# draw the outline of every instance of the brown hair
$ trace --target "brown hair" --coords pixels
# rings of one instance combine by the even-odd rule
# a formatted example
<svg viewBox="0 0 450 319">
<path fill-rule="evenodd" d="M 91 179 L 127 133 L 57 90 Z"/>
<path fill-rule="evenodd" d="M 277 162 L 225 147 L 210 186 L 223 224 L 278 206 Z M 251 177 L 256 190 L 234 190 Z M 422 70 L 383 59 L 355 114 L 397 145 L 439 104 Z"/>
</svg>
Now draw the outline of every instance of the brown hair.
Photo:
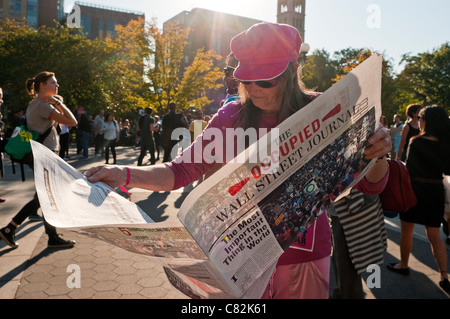
<svg viewBox="0 0 450 319">
<path fill-rule="evenodd" d="M 422 107 L 421 105 L 417 104 L 409 104 L 406 110 L 406 116 L 412 118 L 414 113 L 415 113 L 421 109 Z"/>
<path fill-rule="evenodd" d="M 52 72 L 44 71 L 36 75 L 35 77 L 27 79 L 26 84 L 26 89 L 28 94 L 32 96 L 34 96 L 38 94 L 40 89 L 40 85 L 41 83 L 45 83 L 51 78 L 55 76 L 56 75 Z"/>
</svg>

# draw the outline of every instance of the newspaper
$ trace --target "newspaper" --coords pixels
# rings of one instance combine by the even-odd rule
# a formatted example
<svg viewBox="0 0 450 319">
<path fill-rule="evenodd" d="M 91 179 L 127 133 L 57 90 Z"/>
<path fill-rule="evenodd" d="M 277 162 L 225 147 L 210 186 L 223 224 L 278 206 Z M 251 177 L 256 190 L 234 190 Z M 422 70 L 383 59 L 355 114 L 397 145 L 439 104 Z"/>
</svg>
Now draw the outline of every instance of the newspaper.
<svg viewBox="0 0 450 319">
<path fill-rule="evenodd" d="M 35 181 L 42 209 L 47 221 L 56 227 L 71 229 L 101 239 L 128 250 L 158 259 L 162 264 L 171 283 L 191 298 L 260 298 L 268 282 L 278 259 L 284 251 L 303 234 L 326 209 L 329 204 L 343 195 L 362 178 L 373 163 L 365 160 L 363 154 L 368 138 L 376 129 L 381 115 L 381 74 L 382 56 L 374 54 L 323 94 L 271 131 L 278 133 L 275 141 L 270 132 L 238 156 L 246 161 L 232 161 L 191 191 L 183 203 L 178 214 L 180 223 L 155 223 L 138 207 L 102 183 L 91 184 L 84 176 L 40 144 L 31 142 L 35 159 Z M 268 155 L 255 161 L 253 151 Z"/>
</svg>

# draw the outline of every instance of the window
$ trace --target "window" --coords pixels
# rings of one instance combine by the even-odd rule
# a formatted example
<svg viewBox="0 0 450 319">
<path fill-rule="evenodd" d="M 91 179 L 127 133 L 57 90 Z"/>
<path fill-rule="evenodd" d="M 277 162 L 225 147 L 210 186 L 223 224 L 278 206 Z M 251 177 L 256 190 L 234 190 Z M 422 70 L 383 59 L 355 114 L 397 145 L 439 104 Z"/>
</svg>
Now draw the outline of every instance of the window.
<svg viewBox="0 0 450 319">
<path fill-rule="evenodd" d="M 59 20 L 59 21 L 63 19 L 65 15 L 64 12 L 64 0 L 58 0 L 57 3 L 57 20 Z"/>
<path fill-rule="evenodd" d="M 91 17 L 81 16 L 81 25 L 84 34 L 85 33 L 89 39 L 90 35 L 91 36 Z"/>
<path fill-rule="evenodd" d="M 112 38 L 117 36 L 115 28 L 116 24 L 115 21 L 111 20 L 107 20 L 106 23 L 106 36 Z"/>
<path fill-rule="evenodd" d="M 104 23 L 103 19 L 99 19 L 98 24 L 98 37 L 101 39 L 105 38 L 104 37 Z"/>
<path fill-rule="evenodd" d="M 10 0 L 10 14 L 21 15 L 22 11 L 21 6 L 22 8 L 22 1 L 20 0 Z"/>
<path fill-rule="evenodd" d="M 38 18 L 38 0 L 28 0 L 27 3 L 27 10 L 26 17 L 28 24 L 34 28 L 37 28 Z"/>
</svg>

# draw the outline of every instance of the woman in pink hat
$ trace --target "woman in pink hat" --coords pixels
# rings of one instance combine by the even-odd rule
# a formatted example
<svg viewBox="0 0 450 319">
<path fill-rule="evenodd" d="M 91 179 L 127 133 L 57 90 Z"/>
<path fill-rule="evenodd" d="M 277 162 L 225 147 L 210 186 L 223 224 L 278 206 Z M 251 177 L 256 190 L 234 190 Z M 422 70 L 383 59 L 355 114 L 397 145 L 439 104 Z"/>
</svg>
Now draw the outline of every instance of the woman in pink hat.
<svg viewBox="0 0 450 319">
<path fill-rule="evenodd" d="M 260 129 L 272 129 L 313 100 L 318 95 L 304 91 L 297 73 L 299 53 L 302 40 L 296 28 L 283 24 L 261 23 L 255 25 L 233 38 L 231 42 L 231 51 L 239 62 L 234 72 L 234 77 L 240 81 L 240 101 L 233 101 L 224 105 L 212 119 L 203 134 L 209 129 L 221 130 L 224 137 L 216 149 L 220 147 L 224 150 L 232 141 L 227 141 L 226 132 L 227 128 Z M 329 298 L 329 277 L 331 246 L 331 234 L 326 214 L 322 214 L 316 221 L 315 230 L 314 247 L 307 251 L 294 247 L 289 247 L 279 259 L 273 275 L 266 289 L 260 293 L 263 298 Z M 179 158 L 171 162 L 149 167 L 98 166 L 87 171 L 86 175 L 91 182 L 102 181 L 113 187 L 118 187 L 127 183 L 131 187 L 138 187 L 156 191 L 170 191 L 189 185 L 205 174 L 209 176 L 233 158 L 224 151 L 222 157 L 216 153 L 213 161 L 204 155 L 201 163 L 195 162 L 194 151 L 197 147 L 204 150 L 212 141 L 198 138 L 192 145 L 181 154 Z M 368 141 L 373 145 L 365 150 L 366 159 L 378 158 L 387 154 L 391 147 L 388 131 L 383 129 L 377 131 Z M 387 163 L 380 159 L 366 175 L 365 184 L 382 183 L 387 174 Z M 193 159 L 188 162 L 182 160 L 187 153 Z"/>
</svg>

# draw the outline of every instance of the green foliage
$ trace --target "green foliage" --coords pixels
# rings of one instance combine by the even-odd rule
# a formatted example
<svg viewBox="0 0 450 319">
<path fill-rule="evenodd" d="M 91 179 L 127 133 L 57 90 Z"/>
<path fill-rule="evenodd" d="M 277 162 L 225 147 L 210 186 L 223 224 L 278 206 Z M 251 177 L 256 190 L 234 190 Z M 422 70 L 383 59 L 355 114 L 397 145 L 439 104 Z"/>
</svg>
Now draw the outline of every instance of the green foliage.
<svg viewBox="0 0 450 319">
<path fill-rule="evenodd" d="M 415 56 L 404 55 L 402 61 L 406 64 L 403 70 L 398 77 L 398 86 L 402 96 L 399 100 L 402 109 L 406 109 L 406 106 L 412 103 L 418 103 L 425 106 L 435 104 L 442 106 L 450 113 L 450 45 L 448 41 L 440 47 L 431 52 L 421 53 Z"/>
<path fill-rule="evenodd" d="M 83 106 L 88 109 L 94 104 L 103 107 L 109 102 L 109 97 L 104 90 L 105 84 L 102 78 L 103 71 L 103 62 L 112 56 L 112 52 L 106 48 L 105 44 L 99 41 L 91 41 L 80 35 L 73 35 L 68 28 L 61 25 L 52 28 L 42 27 L 37 31 L 23 23 L 18 23 L 7 20 L 0 24 L 0 72 L 0 82 L 8 96 L 7 100 L 12 110 L 25 109 L 31 99 L 25 92 L 25 80 L 42 71 L 48 71 L 55 72 L 60 88 L 59 92 L 65 99 L 66 104 L 73 108 Z"/>
<path fill-rule="evenodd" d="M 310 89 L 315 89 L 321 92 L 327 91 L 326 90 L 333 85 L 332 79 L 337 76 L 337 67 L 335 63 L 330 59 L 329 53 L 322 49 L 314 51 L 312 55 L 308 56 L 306 64 L 302 67 L 302 79 L 306 87 Z"/>
<path fill-rule="evenodd" d="M 418 103 L 424 105 L 437 104 L 443 106 L 450 114 L 450 50 L 449 43 L 445 43 L 438 49 L 430 53 L 422 53 L 415 56 L 404 55 L 403 60 L 405 66 L 402 72 L 398 75 L 394 73 L 392 61 L 384 57 L 382 75 L 382 112 L 391 124 L 395 114 L 400 114 L 403 120 L 406 120 L 405 111 L 407 106 L 412 103 Z M 370 50 L 362 48 L 360 49 L 348 48 L 335 52 L 332 56 L 325 50 L 317 50 L 308 56 L 302 71 L 304 84 L 309 88 L 315 88 L 319 91 L 324 91 L 330 87 L 346 74 L 373 54 Z"/>
<path fill-rule="evenodd" d="M 200 51 L 193 64 L 185 70 L 184 77 L 181 68 L 189 30 L 183 30 L 173 26 L 163 33 L 157 28 L 155 19 L 147 24 L 142 18 L 125 26 L 116 26 L 117 37 L 100 40 L 90 40 L 79 30 L 69 28 L 57 22 L 55 27 L 42 27 L 36 30 L 27 25 L 25 21 L 6 20 L 0 23 L 0 85 L 4 91 L 10 112 L 26 108 L 31 98 L 25 91 L 25 80 L 43 71 L 54 72 L 60 85 L 59 94 L 63 96 L 66 104 L 72 109 L 82 106 L 92 114 L 101 109 L 114 113 L 119 117 L 135 112 L 138 108 L 153 107 L 157 113 L 162 113 L 169 102 L 175 101 L 182 108 L 187 108 L 191 104 L 198 106 L 208 104 L 209 100 L 205 97 L 205 90 L 215 90 L 221 75 L 216 66 L 220 57 L 211 52 Z"/>
<path fill-rule="evenodd" d="M 179 105 L 185 108 L 192 107 L 200 109 L 211 102 L 204 93 L 208 90 L 213 90 L 218 89 L 224 85 L 218 84 L 217 80 L 222 77 L 223 73 L 218 67 L 214 67 L 215 61 L 220 61 L 221 57 L 210 50 L 206 52 L 202 49 L 197 52 L 197 53 L 192 64 L 185 71 L 184 76 L 178 88 L 175 99 Z"/>
<path fill-rule="evenodd" d="M 154 95 L 156 102 L 155 108 L 158 113 L 162 113 L 170 102 L 177 102 L 174 99 L 181 81 L 180 77 L 181 73 L 181 63 L 184 57 L 184 49 L 187 43 L 187 38 L 189 34 L 189 29 L 181 29 L 173 25 L 168 25 L 166 30 L 163 34 L 156 26 L 156 24 L 151 24 L 147 31 L 154 41 L 152 53 L 149 58 L 150 64 L 147 72 L 147 76 L 149 83 L 150 92 Z"/>
</svg>

